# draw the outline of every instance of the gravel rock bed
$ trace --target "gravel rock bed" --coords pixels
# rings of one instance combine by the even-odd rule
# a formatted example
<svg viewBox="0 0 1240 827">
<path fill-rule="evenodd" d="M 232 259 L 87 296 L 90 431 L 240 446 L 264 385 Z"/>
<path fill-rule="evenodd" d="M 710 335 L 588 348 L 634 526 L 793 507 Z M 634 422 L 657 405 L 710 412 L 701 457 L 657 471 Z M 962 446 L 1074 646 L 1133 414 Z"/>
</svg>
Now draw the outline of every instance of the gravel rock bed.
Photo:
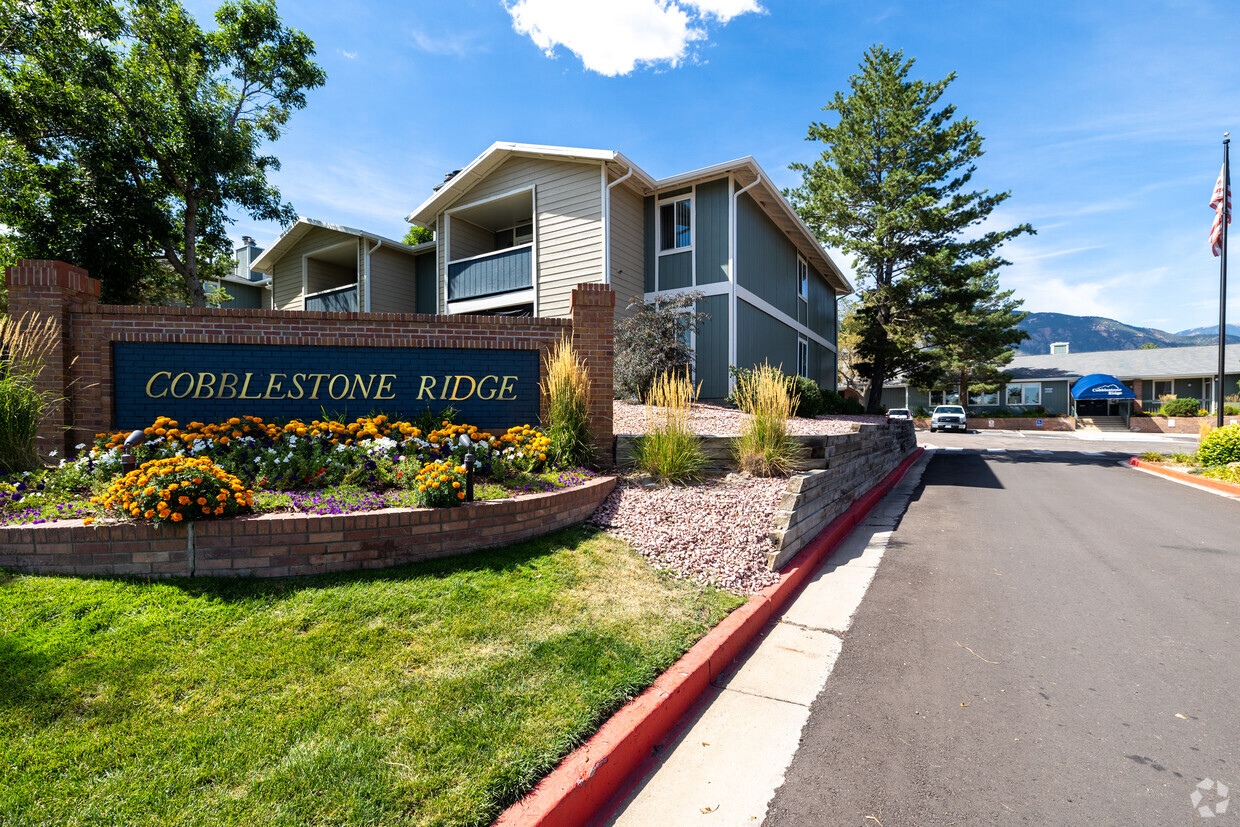
<svg viewBox="0 0 1240 827">
<path fill-rule="evenodd" d="M 712 403 L 695 403 L 690 411 L 690 424 L 695 433 L 704 435 L 727 436 L 739 435 L 747 418 L 746 414 L 734 408 Z M 802 435 L 826 435 L 852 432 L 854 424 L 858 422 L 884 422 L 886 417 L 879 415 L 825 415 L 812 419 L 796 418 L 790 419 L 790 433 Z M 634 435 L 646 432 L 645 406 L 616 400 L 613 404 L 613 433 Z"/>
<path fill-rule="evenodd" d="M 727 478 L 689 486 L 665 486 L 653 488 L 622 481 L 589 520 L 632 545 L 656 568 L 664 569 L 700 585 L 712 585 L 739 593 L 753 593 L 778 581 L 778 574 L 767 569 L 766 555 L 773 547 L 769 537 L 777 507 L 788 480 L 748 478 L 732 475 Z"/>
</svg>

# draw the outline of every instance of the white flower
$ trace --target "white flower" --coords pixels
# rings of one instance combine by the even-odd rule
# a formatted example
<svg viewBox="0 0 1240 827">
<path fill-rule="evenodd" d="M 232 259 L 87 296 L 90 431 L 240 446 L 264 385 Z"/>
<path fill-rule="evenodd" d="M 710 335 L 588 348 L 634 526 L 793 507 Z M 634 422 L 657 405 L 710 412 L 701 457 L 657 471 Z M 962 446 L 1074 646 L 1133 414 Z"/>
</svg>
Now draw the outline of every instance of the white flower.
<svg viewBox="0 0 1240 827">
<path fill-rule="evenodd" d="M 49 452 L 49 457 L 53 457 L 57 456 L 58 452 L 57 450 L 53 450 Z"/>
<path fill-rule="evenodd" d="M 85 443 L 80 443 L 75 446 L 75 450 L 79 450 L 79 451 L 85 448 Z"/>
</svg>

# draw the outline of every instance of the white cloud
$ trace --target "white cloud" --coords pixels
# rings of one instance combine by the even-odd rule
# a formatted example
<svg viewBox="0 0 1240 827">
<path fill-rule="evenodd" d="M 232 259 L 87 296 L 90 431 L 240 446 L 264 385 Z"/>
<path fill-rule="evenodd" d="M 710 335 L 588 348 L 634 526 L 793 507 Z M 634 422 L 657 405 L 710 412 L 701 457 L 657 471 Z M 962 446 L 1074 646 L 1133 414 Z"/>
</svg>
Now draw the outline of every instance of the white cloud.
<svg viewBox="0 0 1240 827">
<path fill-rule="evenodd" d="M 705 24 L 708 20 L 723 24 L 741 14 L 763 11 L 755 0 L 615 0 L 588 2 L 581 0 L 505 0 L 504 5 L 512 18 L 514 30 L 529 37 L 549 57 L 555 57 L 557 47 L 564 47 L 580 58 L 586 69 L 608 76 L 629 74 L 639 65 L 649 66 L 663 64 L 675 67 L 689 56 L 690 45 L 707 37 Z"/>
<path fill-rule="evenodd" d="M 338 50 L 341 55 L 350 60 L 356 59 L 358 52 L 351 52 L 344 50 Z"/>
<path fill-rule="evenodd" d="M 415 29 L 410 31 L 410 37 L 416 49 L 437 56 L 465 57 L 477 49 L 468 36 L 440 34 L 435 35 Z"/>
</svg>

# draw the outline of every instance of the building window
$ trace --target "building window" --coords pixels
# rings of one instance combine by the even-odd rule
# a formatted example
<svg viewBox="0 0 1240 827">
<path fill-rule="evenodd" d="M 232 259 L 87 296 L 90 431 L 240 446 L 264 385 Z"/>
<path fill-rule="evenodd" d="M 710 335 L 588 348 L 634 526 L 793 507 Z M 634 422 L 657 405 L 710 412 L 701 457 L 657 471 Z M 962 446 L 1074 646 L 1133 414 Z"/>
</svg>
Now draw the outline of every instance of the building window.
<svg viewBox="0 0 1240 827">
<path fill-rule="evenodd" d="M 797 277 L 798 295 L 801 300 L 807 302 L 808 300 L 808 267 L 806 261 L 798 254 L 797 263 Z"/>
<path fill-rule="evenodd" d="M 1009 384 L 1006 388 L 1005 404 L 1010 406 L 1027 405 L 1040 405 L 1041 387 L 1040 383 L 1023 383 L 1021 384 Z"/>
<path fill-rule="evenodd" d="M 999 394 L 996 390 L 995 392 L 973 392 L 969 394 L 969 405 L 996 406 L 999 404 Z"/>
<path fill-rule="evenodd" d="M 659 205 L 659 252 L 673 252 L 688 249 L 692 246 L 691 216 L 692 218 L 691 200 L 688 196 L 664 203 Z"/>
<path fill-rule="evenodd" d="M 1153 380 L 1153 387 L 1154 399 L 1158 400 L 1166 396 L 1174 395 L 1173 384 L 1173 380 Z"/>
<path fill-rule="evenodd" d="M 798 341 L 798 376 L 809 378 L 808 356 L 809 354 L 808 347 L 808 341 L 801 337 Z"/>
<path fill-rule="evenodd" d="M 929 397 L 930 405 L 934 406 L 946 404 L 959 404 L 959 395 L 957 390 L 949 390 L 947 391 L 939 390 L 929 392 Z"/>
</svg>

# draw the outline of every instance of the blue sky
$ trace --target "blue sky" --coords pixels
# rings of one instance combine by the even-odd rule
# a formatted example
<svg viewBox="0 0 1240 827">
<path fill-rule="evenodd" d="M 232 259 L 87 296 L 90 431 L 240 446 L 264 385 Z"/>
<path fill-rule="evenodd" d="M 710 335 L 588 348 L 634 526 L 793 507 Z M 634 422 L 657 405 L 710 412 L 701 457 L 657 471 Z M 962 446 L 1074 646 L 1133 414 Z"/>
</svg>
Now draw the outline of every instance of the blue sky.
<svg viewBox="0 0 1240 827">
<path fill-rule="evenodd" d="M 657 178 L 751 154 L 781 186 L 799 183 L 789 163 L 812 160 L 821 149 L 804 141 L 807 125 L 856 70 L 864 49 L 877 42 L 916 58 L 914 73 L 929 80 L 958 73 L 945 97 L 987 137 L 975 183 L 1013 195 L 992 218 L 996 226 L 1031 222 L 1039 234 L 1008 245 L 1002 283 L 1025 300 L 1025 310 L 1105 315 L 1132 324 L 1174 330 L 1217 323 L 1218 267 L 1208 248 L 1210 192 L 1220 169 L 1222 132 L 1240 128 L 1240 9 L 1233 0 L 1190 2 L 923 2 L 784 2 L 777 0 L 484 0 L 341 3 L 285 0 L 281 16 L 313 38 L 328 78 L 273 148 L 284 164 L 273 180 L 301 214 L 400 238 L 408 227 L 402 220 L 450 170 L 461 167 L 496 140 L 617 149 Z M 237 216 L 233 236 L 252 235 L 265 247 L 281 228 Z M 1240 270 L 1237 265 L 1227 314 L 1240 322 Z M 194 0 L 189 6 L 206 21 L 216 4 Z"/>
</svg>

